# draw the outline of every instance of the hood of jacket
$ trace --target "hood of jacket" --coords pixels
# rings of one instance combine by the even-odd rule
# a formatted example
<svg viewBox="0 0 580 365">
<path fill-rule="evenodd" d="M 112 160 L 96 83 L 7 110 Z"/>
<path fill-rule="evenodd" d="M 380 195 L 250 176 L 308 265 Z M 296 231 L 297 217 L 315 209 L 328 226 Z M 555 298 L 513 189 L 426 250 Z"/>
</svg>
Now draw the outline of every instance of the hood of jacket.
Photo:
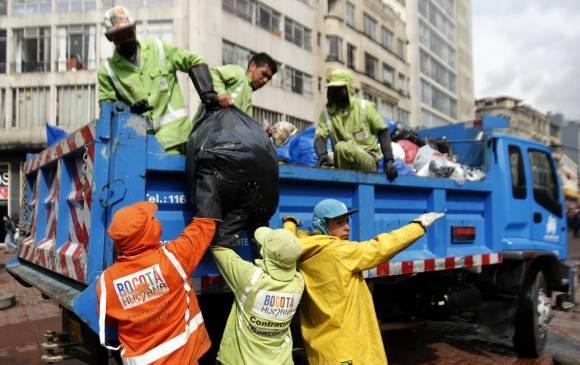
<svg viewBox="0 0 580 365">
<path fill-rule="evenodd" d="M 158 208 L 155 203 L 147 202 L 139 202 L 132 205 L 120 209 L 114 216 L 108 230 L 109 235 L 113 239 L 116 250 L 126 256 L 132 256 L 140 254 L 148 250 L 159 248 L 162 229 L 161 224 L 154 216 Z"/>
<path fill-rule="evenodd" d="M 353 105 L 355 98 L 355 89 L 354 80 L 352 72 L 346 69 L 338 69 L 331 72 L 328 82 L 326 86 L 327 88 L 331 87 L 335 87 L 346 86 L 348 92 L 350 109 Z M 331 106 L 327 106 L 329 113 L 332 113 L 336 111 L 336 107 L 333 105 L 329 105 Z"/>
</svg>

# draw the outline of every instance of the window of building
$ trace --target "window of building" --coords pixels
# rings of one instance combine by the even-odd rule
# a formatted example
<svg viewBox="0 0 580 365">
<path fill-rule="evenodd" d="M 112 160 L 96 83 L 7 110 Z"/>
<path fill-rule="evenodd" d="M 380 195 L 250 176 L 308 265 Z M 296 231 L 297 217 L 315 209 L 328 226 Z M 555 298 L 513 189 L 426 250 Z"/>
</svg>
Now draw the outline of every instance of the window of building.
<svg viewBox="0 0 580 365">
<path fill-rule="evenodd" d="M 154 39 L 159 39 L 166 42 L 173 44 L 173 24 L 172 20 L 157 20 L 155 21 L 149 21 L 143 24 L 142 30 L 140 32 L 143 38 Z"/>
<path fill-rule="evenodd" d="M 70 127 L 82 126 L 95 119 L 97 106 L 96 101 L 96 89 L 95 85 L 67 85 L 67 86 L 57 86 L 57 104 L 56 124 L 60 126 L 72 126 Z"/>
<path fill-rule="evenodd" d="M 222 47 L 222 60 L 223 64 L 235 64 L 239 65 L 245 69 L 247 67 L 250 57 L 251 59 L 252 52 L 248 49 L 223 40 Z"/>
<path fill-rule="evenodd" d="M 328 0 L 328 13 L 331 14 L 339 14 L 339 10 L 340 0 Z"/>
<path fill-rule="evenodd" d="M 430 0 L 419 0 L 419 13 L 435 28 L 440 32 L 445 35 L 445 37 L 451 41 L 454 41 L 456 36 L 455 31 L 455 25 L 451 20 L 452 16 L 452 12 L 448 14 L 442 11 Z"/>
<path fill-rule="evenodd" d="M 364 34 L 371 38 L 372 40 L 376 39 L 376 34 L 377 24 L 376 20 L 371 17 L 365 13 L 364 16 Z"/>
<path fill-rule="evenodd" d="M 347 47 L 347 66 L 352 69 L 356 69 L 356 47 L 348 42 Z"/>
<path fill-rule="evenodd" d="M 390 103 L 383 99 L 379 100 L 378 109 L 380 115 L 385 118 L 394 119 L 394 105 Z"/>
<path fill-rule="evenodd" d="M 110 8 L 114 6 L 123 6 L 127 8 L 131 11 L 142 7 L 151 6 L 172 6 L 175 4 L 175 0 L 101 0 L 101 9 L 105 10 Z M 224 0 L 224 9 L 226 2 L 233 2 L 230 0 Z"/>
<path fill-rule="evenodd" d="M 527 195 L 526 179 L 525 176 L 523 161 L 520 149 L 516 146 L 510 145 L 508 149 L 509 153 L 510 164 L 510 168 L 512 180 L 512 191 L 514 198 L 519 199 L 525 199 Z"/>
<path fill-rule="evenodd" d="M 390 50 L 392 50 L 393 46 L 393 33 L 389 30 L 383 27 L 382 26 L 381 33 L 381 42 L 382 46 Z"/>
<path fill-rule="evenodd" d="M 354 27 L 355 27 L 355 7 L 352 3 L 348 2 L 347 1 L 346 8 L 346 23 L 351 26 Z"/>
<path fill-rule="evenodd" d="M 376 104 L 378 103 L 378 97 L 375 95 L 365 90 L 362 94 L 363 94 L 363 99 L 370 101 Z"/>
<path fill-rule="evenodd" d="M 0 29 L 0 73 L 6 73 L 6 30 L 4 29 Z"/>
<path fill-rule="evenodd" d="M 408 95 L 408 88 L 407 79 L 405 75 L 400 73 L 399 72 L 398 89 L 400 94 L 405 96 Z"/>
<path fill-rule="evenodd" d="M 422 49 L 420 52 L 420 69 L 423 74 L 429 77 L 434 80 L 439 84 L 454 93 L 456 92 L 456 77 L 455 73 L 449 70 L 447 66 L 445 66 L 431 56 Z"/>
<path fill-rule="evenodd" d="M 365 53 L 365 71 L 366 75 L 374 79 L 376 79 L 377 75 L 377 66 L 378 62 L 377 58 L 376 58 L 372 56 L 367 53 Z"/>
<path fill-rule="evenodd" d="M 51 0 L 12 0 L 12 15 L 22 15 L 40 13 L 47 13 L 51 12 Z"/>
<path fill-rule="evenodd" d="M 450 124 L 447 121 L 425 109 L 422 109 L 421 116 L 421 125 L 425 128 L 429 128 L 443 126 Z"/>
<path fill-rule="evenodd" d="M 430 29 L 428 25 L 421 20 L 419 22 L 419 34 L 420 44 L 431 51 L 445 62 L 445 63 L 454 68 L 456 63 L 455 56 L 455 50 L 442 38 Z"/>
<path fill-rule="evenodd" d="M 407 111 L 400 109 L 399 110 L 399 116 L 398 121 L 402 123 L 409 124 L 410 117 L 410 113 Z"/>
<path fill-rule="evenodd" d="M 406 42 L 401 39 L 397 39 L 397 55 L 401 58 L 405 60 L 406 60 Z"/>
<path fill-rule="evenodd" d="M 6 15 L 7 13 L 7 0 L 0 0 L 0 15 Z"/>
<path fill-rule="evenodd" d="M 95 45 L 96 37 L 96 27 L 93 25 L 77 25 L 73 26 L 57 27 L 57 56 L 56 67 L 57 71 L 92 70 L 96 68 L 96 62 L 95 55 L 96 49 Z"/>
<path fill-rule="evenodd" d="M 56 0 L 56 12 L 78 12 L 96 10 L 96 0 Z"/>
<path fill-rule="evenodd" d="M 421 98 L 422 102 L 430 106 L 444 114 L 448 115 L 452 118 L 457 118 L 457 102 L 455 98 L 451 97 L 428 82 L 422 79 L 421 84 Z"/>
<path fill-rule="evenodd" d="M 559 197 L 559 191 L 555 171 L 549 155 L 544 152 L 533 150 L 528 150 L 529 161 L 530 165 L 534 167 L 532 170 L 532 179 L 534 198 L 536 202 L 552 213 L 562 218 L 562 208 Z"/>
<path fill-rule="evenodd" d="M 12 127 L 17 128 L 24 128 L 38 126 L 43 126 L 45 122 L 49 120 L 48 115 L 50 108 L 50 87 L 31 87 L 29 88 L 16 88 L 12 89 Z"/>
<path fill-rule="evenodd" d="M 305 95 L 312 95 L 312 76 L 308 74 L 298 70 L 286 65 L 284 68 L 282 85 L 284 89 L 291 91 L 298 94 Z"/>
<path fill-rule="evenodd" d="M 386 64 L 383 63 L 383 83 L 388 86 L 390 87 L 394 87 L 394 82 L 395 74 L 394 69 Z"/>
<path fill-rule="evenodd" d="M 7 122 L 6 118 L 7 114 L 6 99 L 7 96 L 6 89 L 2 88 L 0 88 L 0 128 L 6 128 L 7 126 Z"/>
<path fill-rule="evenodd" d="M 254 106 L 253 109 L 253 119 L 259 122 L 263 125 L 270 123 L 273 124 L 282 120 L 282 114 L 277 112 Z"/>
<path fill-rule="evenodd" d="M 329 48 L 327 58 L 328 61 L 342 61 L 342 38 L 341 38 L 337 36 L 329 36 L 327 37 Z"/>
<path fill-rule="evenodd" d="M 255 5 L 255 1 L 251 0 L 223 0 L 222 6 L 224 10 L 241 18 L 252 23 L 254 11 Z"/>
<path fill-rule="evenodd" d="M 288 17 L 285 17 L 285 39 L 295 44 L 300 47 L 310 50 L 312 49 L 311 40 L 311 30 L 303 25 L 293 20 Z"/>
<path fill-rule="evenodd" d="M 15 73 L 26 72 L 46 72 L 50 70 L 50 28 L 46 27 L 42 28 L 27 28 L 14 30 L 13 47 L 13 69 Z"/>
<path fill-rule="evenodd" d="M 313 123 L 309 121 L 299 118 L 288 115 L 286 115 L 284 119 L 292 124 L 297 127 L 298 130 L 301 131 L 313 125 Z"/>
<path fill-rule="evenodd" d="M 280 13 L 265 5 L 261 3 L 256 3 L 256 24 L 262 28 L 266 30 L 271 32 L 276 35 L 281 35 L 280 21 L 281 15 Z"/>
</svg>

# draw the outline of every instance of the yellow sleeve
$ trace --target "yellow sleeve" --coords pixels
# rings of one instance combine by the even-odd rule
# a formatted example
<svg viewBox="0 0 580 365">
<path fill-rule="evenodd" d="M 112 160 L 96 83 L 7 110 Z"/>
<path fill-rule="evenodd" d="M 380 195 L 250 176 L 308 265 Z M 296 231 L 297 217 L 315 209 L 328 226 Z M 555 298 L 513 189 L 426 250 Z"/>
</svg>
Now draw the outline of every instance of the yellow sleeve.
<svg viewBox="0 0 580 365">
<path fill-rule="evenodd" d="M 225 247 L 211 246 L 211 251 L 214 255 L 214 259 L 223 277 L 234 294 L 238 297 L 242 295 L 244 289 L 254 273 L 256 268 L 253 264 L 243 259 L 233 250 Z"/>
<path fill-rule="evenodd" d="M 218 95 L 228 94 L 228 89 L 232 90 L 241 81 L 241 77 L 245 76 L 246 72 L 243 68 L 238 65 L 226 65 L 222 66 L 216 67 L 211 67 L 210 71 L 214 85 L 214 89 Z"/>
<path fill-rule="evenodd" d="M 381 234 L 370 240 L 361 242 L 343 241 L 333 247 L 332 253 L 336 260 L 348 270 L 352 272 L 358 272 L 373 268 L 380 264 L 388 261 L 397 254 L 408 247 L 425 234 L 424 230 L 418 223 L 411 223 L 401 228 L 388 233 Z"/>
</svg>

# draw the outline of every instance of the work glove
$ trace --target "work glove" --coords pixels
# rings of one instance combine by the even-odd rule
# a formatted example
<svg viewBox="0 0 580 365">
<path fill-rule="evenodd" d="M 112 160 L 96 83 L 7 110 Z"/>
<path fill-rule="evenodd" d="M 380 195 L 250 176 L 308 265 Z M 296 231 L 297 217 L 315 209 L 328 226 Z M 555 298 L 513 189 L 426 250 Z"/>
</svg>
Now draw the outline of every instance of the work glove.
<svg viewBox="0 0 580 365">
<path fill-rule="evenodd" d="M 154 106 L 149 105 L 147 100 L 142 99 L 136 102 L 132 105 L 131 104 L 130 109 L 131 113 L 140 115 L 145 113 L 155 108 L 152 107 Z"/>
<path fill-rule="evenodd" d="M 207 110 L 214 110 L 219 108 L 219 98 L 213 87 L 213 81 L 210 73 L 207 64 L 199 64 L 194 66 L 189 69 L 188 73 L 194 85 L 202 103 L 203 103 Z"/>
<path fill-rule="evenodd" d="M 394 164 L 393 160 L 388 160 L 390 161 L 385 161 L 383 169 L 384 169 L 385 174 L 387 177 L 388 181 L 392 182 L 393 181 L 398 177 L 398 172 Z"/>
<path fill-rule="evenodd" d="M 317 166 L 321 167 L 325 166 L 328 167 L 332 166 L 332 162 L 331 164 L 328 154 L 327 147 L 327 140 L 321 137 L 316 137 L 314 141 L 314 145 L 315 151 L 318 157 L 318 161 Z"/>
<path fill-rule="evenodd" d="M 416 223 L 420 224 L 422 228 L 426 231 L 428 227 L 432 225 L 436 220 L 441 218 L 446 214 L 442 213 L 434 212 L 431 212 L 420 215 L 410 223 Z"/>
<path fill-rule="evenodd" d="M 398 177 L 398 173 L 396 169 L 393 164 L 394 157 L 392 152 L 390 134 L 388 128 L 386 128 L 378 133 L 378 138 L 382 153 L 383 154 L 385 163 L 383 168 L 388 180 L 393 181 Z"/>
</svg>

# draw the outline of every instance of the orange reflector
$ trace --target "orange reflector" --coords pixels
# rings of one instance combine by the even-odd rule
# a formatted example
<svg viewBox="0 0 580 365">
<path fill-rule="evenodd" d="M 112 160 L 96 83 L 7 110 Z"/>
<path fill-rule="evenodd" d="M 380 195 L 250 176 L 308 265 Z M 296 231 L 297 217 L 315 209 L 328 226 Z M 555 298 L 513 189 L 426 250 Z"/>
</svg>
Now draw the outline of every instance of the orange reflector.
<svg viewBox="0 0 580 365">
<path fill-rule="evenodd" d="M 465 227 L 452 227 L 452 240 L 455 242 L 467 242 L 474 241 L 476 236 L 476 231 L 475 227 L 467 227 L 463 226 Z"/>
</svg>

